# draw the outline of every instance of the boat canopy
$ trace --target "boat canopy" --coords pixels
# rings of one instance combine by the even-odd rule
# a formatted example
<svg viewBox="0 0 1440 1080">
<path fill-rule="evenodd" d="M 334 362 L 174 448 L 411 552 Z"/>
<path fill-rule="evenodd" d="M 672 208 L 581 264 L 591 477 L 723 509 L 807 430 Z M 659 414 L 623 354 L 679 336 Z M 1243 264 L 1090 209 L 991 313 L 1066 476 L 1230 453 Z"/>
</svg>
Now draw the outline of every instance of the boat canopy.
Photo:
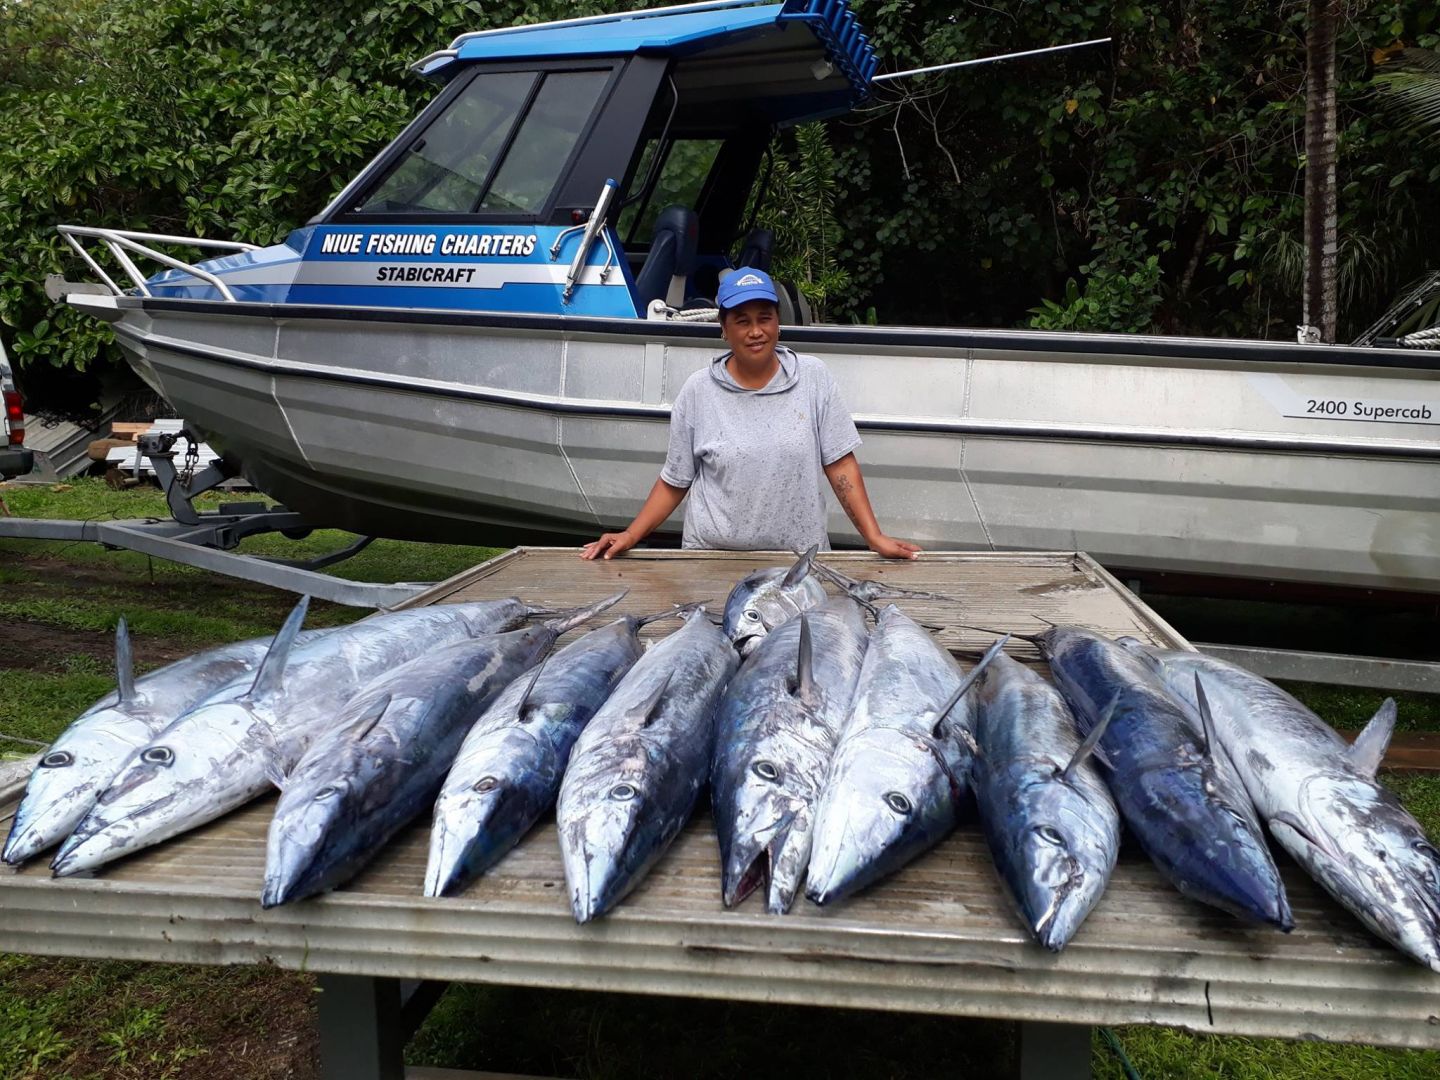
<svg viewBox="0 0 1440 1080">
<path fill-rule="evenodd" d="M 708 98 L 717 103 L 743 96 L 746 111 L 781 126 L 846 113 L 866 97 L 879 60 L 845 0 L 786 0 L 782 3 L 697 4 L 478 32 L 457 37 L 449 48 L 423 58 L 414 68 L 427 77 L 447 81 L 474 62 L 513 63 L 638 55 L 670 59 L 681 96 L 694 107 Z"/>
</svg>

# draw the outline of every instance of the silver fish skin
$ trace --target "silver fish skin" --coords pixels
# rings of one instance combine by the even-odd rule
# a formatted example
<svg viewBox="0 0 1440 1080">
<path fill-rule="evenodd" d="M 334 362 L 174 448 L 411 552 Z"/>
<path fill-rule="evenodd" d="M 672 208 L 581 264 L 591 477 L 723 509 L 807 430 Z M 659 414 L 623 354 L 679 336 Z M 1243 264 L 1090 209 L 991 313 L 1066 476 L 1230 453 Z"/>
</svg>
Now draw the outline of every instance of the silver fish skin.
<svg viewBox="0 0 1440 1080">
<path fill-rule="evenodd" d="M 269 828 L 262 907 L 269 908 L 313 896 L 348 881 L 400 830 L 430 805 L 471 723 L 501 693 L 540 660 L 561 634 L 620 600 L 621 594 L 558 619 L 507 633 L 479 636 L 429 651 L 374 679 L 345 705 L 337 721 L 317 738 L 297 764 L 280 780 L 282 792 Z"/>
<path fill-rule="evenodd" d="M 852 578 L 816 560 L 818 546 L 813 546 L 790 567 L 772 567 L 753 572 L 736 585 L 727 598 L 722 621 L 723 630 L 743 657 L 748 657 L 776 627 L 825 602 L 828 596 L 822 582 L 828 581 L 863 604 L 872 604 L 882 598 L 904 597 L 954 603 L 954 599 L 931 593 L 885 585 L 879 582 Z"/>
<path fill-rule="evenodd" d="M 1050 665 L 1052 675 L 1086 735 L 1107 713 L 1111 717 L 1099 743 L 1106 766 L 1105 778 L 1124 821 L 1161 872 L 1185 895 L 1230 913 L 1290 931 L 1294 920 L 1253 804 L 1245 790 L 1234 782 L 1214 750 L 1195 734 L 1200 725 L 1191 708 L 1176 699 L 1142 659 L 1107 637 L 1082 628 L 1060 626 L 1039 635 L 1038 642 Z"/>
<path fill-rule="evenodd" d="M 642 620 L 629 615 L 585 635 L 548 658 L 534 681 L 522 677 L 505 690 L 474 724 L 464 740 L 435 803 L 425 883 L 425 896 L 436 897 L 456 894 L 499 861 L 554 804 L 575 740 L 644 651 L 638 633 Z"/>
<path fill-rule="evenodd" d="M 255 678 L 235 681 L 178 718 L 132 755 L 62 847 L 51 865 L 57 877 L 89 870 L 210 821 L 267 791 L 272 762 L 293 766 L 313 740 L 337 720 L 345 703 L 370 680 L 413 658 L 456 641 L 517 627 L 535 610 L 517 599 L 439 606 L 373 616 L 298 647 L 285 646 L 304 614 L 304 602 L 294 610 Z"/>
<path fill-rule="evenodd" d="M 743 658 L 749 656 L 773 629 L 789 621 L 799 614 L 825 602 L 827 595 L 818 576 L 812 570 L 818 547 L 812 547 L 790 567 L 773 567 L 755 571 L 743 578 L 732 590 L 727 598 L 722 619 L 722 630 Z"/>
<path fill-rule="evenodd" d="M 869 640 L 863 609 L 849 597 L 835 598 L 774 630 L 744 664 L 727 691 L 717 716 L 715 753 L 711 771 L 713 807 L 722 863 L 722 898 L 727 907 L 737 904 L 764 882 L 767 910 L 778 915 L 789 910 L 810 862 L 814 819 L 824 782 L 849 711 Z"/>
<path fill-rule="evenodd" d="M 882 610 L 862 662 L 850 711 L 818 803 L 805 892 L 809 900 L 822 905 L 847 896 L 894 871 L 942 839 L 955 827 L 972 755 L 960 731 L 972 726 L 971 695 L 963 696 L 942 720 L 939 711 L 960 685 L 964 674 L 959 664 L 929 633 L 892 604 Z"/>
<path fill-rule="evenodd" d="M 976 751 L 971 771 L 980 820 L 997 869 L 1028 930 L 1039 944 L 1054 953 L 1062 950 L 1101 898 L 1116 862 L 1121 836 L 1119 813 L 1104 781 L 1089 756 L 1075 760 L 1082 743 L 1072 714 L 1058 690 L 1024 665 L 1002 654 L 994 659 L 974 689 Z"/>
<path fill-rule="evenodd" d="M 1440 854 L 1417 822 L 1375 777 L 1395 721 L 1394 703 L 1388 699 L 1352 747 L 1314 713 L 1273 683 L 1227 662 L 1195 652 L 1146 649 L 1137 642 L 1125 643 L 1154 657 L 1167 688 L 1197 708 L 1196 677 L 1201 681 L 1218 740 L 1226 747 L 1250 795 L 1277 842 L 1340 903 L 1377 936 L 1433 971 L 1440 972 Z"/>
<path fill-rule="evenodd" d="M 117 673 L 123 689 L 104 696 L 72 722 L 40 759 L 15 814 L 3 854 L 4 862 L 17 866 L 64 840 L 87 814 L 126 760 L 176 718 L 221 688 L 240 678 L 252 677 L 274 638 L 269 636 L 205 650 L 134 679 L 128 634 L 123 619 L 117 633 Z M 314 640 L 329 630 L 305 631 L 301 641 Z"/>
<path fill-rule="evenodd" d="M 649 647 L 576 739 L 557 799 L 557 824 L 572 912 L 580 924 L 605 914 L 640 882 L 685 825 L 704 786 L 714 735 L 714 713 L 723 691 L 739 664 L 734 649 L 701 609 L 695 609 L 680 629 Z"/>
</svg>

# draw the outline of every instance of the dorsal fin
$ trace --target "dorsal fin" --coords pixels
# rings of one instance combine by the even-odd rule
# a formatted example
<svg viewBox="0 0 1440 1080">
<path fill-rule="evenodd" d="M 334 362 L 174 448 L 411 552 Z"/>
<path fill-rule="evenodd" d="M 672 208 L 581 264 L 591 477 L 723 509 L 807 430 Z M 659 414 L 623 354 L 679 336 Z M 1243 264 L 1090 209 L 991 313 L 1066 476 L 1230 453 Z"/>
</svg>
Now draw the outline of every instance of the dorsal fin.
<svg viewBox="0 0 1440 1080">
<path fill-rule="evenodd" d="M 369 705 L 364 710 L 355 720 L 348 733 L 350 739 L 357 742 L 364 738 L 376 725 L 390 705 L 392 700 L 392 695 L 387 693 Z"/>
<path fill-rule="evenodd" d="M 788 589 L 793 587 L 810 574 L 813 560 L 818 552 L 818 544 L 811 546 L 804 554 L 799 557 L 781 581 L 781 589 Z"/>
<path fill-rule="evenodd" d="M 255 681 L 246 696 L 252 700 L 259 700 L 279 692 L 290 651 L 307 613 L 310 597 L 305 594 L 292 610 L 274 639 L 261 662 Z"/>
<path fill-rule="evenodd" d="M 1349 752 L 1351 764 L 1366 777 L 1374 777 L 1386 753 L 1397 719 L 1397 707 L 1393 698 L 1387 698 L 1357 737 Z"/>
<path fill-rule="evenodd" d="M 1072 780 L 1075 772 L 1083 761 L 1094 752 L 1098 754 L 1097 746 L 1113 717 L 1119 702 L 1120 695 L 1116 693 L 1111 699 L 1099 721 L 1094 725 L 1088 735 L 1084 738 L 1072 757 L 1061 773 L 1061 779 L 1068 782 Z"/>
<path fill-rule="evenodd" d="M 629 715 L 640 722 L 640 727 L 647 727 L 653 722 L 658 707 L 673 677 L 673 671 L 670 671 L 645 700 L 630 710 Z"/>
<path fill-rule="evenodd" d="M 118 700 L 122 703 L 133 700 L 136 696 L 133 651 L 126 620 L 122 615 L 116 627 L 115 660 Z"/>
<path fill-rule="evenodd" d="M 994 658 L 1002 651 L 1011 636 L 1006 634 L 993 643 L 985 652 L 975 667 L 966 675 L 950 698 L 941 707 L 931 728 L 931 734 L 937 738 L 942 735 L 944 722 L 955 706 L 977 680 Z"/>
<path fill-rule="evenodd" d="M 813 703 L 816 699 L 816 691 L 813 679 L 813 664 L 812 641 L 808 613 L 799 615 L 800 624 L 796 671 L 791 693 L 805 703 Z"/>
<path fill-rule="evenodd" d="M 1218 743 L 1216 736 L 1213 717 L 1208 700 L 1204 690 L 1200 673 L 1197 671 L 1194 676 L 1197 706 L 1201 719 L 1205 745 L 1204 749 L 1207 756 L 1214 757 Z"/>
</svg>

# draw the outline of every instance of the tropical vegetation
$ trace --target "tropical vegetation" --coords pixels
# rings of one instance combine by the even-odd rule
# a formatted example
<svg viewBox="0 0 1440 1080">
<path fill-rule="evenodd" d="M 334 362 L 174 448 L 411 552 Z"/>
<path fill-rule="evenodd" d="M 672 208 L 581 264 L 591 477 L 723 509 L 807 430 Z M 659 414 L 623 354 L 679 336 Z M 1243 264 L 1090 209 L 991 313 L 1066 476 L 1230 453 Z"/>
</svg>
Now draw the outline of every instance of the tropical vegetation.
<svg viewBox="0 0 1440 1080">
<path fill-rule="evenodd" d="M 1302 314 L 1307 4 L 1241 0 L 1118 3 L 1011 0 L 956 5 L 949 0 L 854 0 L 888 71 L 1110 35 L 1109 46 L 889 82 L 855 115 L 778 134 L 778 157 L 764 218 L 780 232 L 782 268 L 802 281 L 830 318 L 1291 337 Z M 32 397 L 55 375 L 115 364 L 107 330 L 46 299 L 40 287 L 47 272 L 79 272 L 53 227 L 66 221 L 273 242 L 318 211 L 434 90 L 406 66 L 459 31 L 573 15 L 617 6 L 604 1 L 373 0 L 354 6 L 322 0 L 12 0 L 0 7 L 0 251 L 0 338 L 27 370 Z M 1335 27 L 1336 276 L 1341 339 L 1366 324 L 1402 284 L 1429 268 L 1440 237 L 1434 51 L 1440 43 L 1440 8 L 1423 0 L 1339 4 Z"/>
</svg>

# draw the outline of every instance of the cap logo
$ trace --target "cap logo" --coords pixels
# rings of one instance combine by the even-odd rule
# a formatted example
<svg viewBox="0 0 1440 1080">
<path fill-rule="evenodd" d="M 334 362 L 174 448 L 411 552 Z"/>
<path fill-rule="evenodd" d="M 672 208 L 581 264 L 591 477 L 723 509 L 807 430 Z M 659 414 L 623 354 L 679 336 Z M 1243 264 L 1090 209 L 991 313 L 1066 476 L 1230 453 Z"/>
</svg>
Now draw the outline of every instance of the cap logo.
<svg viewBox="0 0 1440 1080">
<path fill-rule="evenodd" d="M 766 283 L 757 274 L 748 274 L 734 282 L 736 286 L 747 286 L 762 285 Z"/>
</svg>

